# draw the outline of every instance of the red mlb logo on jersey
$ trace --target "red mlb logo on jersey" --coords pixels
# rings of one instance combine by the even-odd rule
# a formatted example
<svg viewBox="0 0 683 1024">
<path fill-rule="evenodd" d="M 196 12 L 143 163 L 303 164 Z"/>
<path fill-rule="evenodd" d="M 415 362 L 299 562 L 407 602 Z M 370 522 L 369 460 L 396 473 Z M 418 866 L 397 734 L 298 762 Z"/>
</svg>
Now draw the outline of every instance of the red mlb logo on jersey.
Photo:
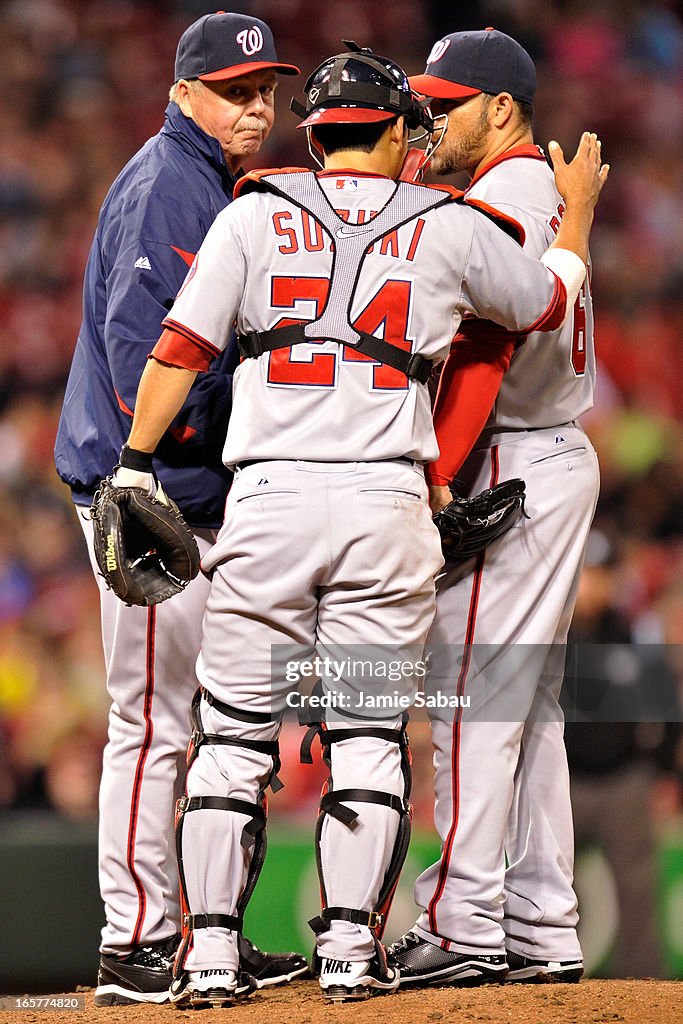
<svg viewBox="0 0 683 1024">
<path fill-rule="evenodd" d="M 358 187 L 358 179 L 344 178 L 339 178 L 336 182 L 336 189 L 338 190 L 357 191 Z"/>
</svg>

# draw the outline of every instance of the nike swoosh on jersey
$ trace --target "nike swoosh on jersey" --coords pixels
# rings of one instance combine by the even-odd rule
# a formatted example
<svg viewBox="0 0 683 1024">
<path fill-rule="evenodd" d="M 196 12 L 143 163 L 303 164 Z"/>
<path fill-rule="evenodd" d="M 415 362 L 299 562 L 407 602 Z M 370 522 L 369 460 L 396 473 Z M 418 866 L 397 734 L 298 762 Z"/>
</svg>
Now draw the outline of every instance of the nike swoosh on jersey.
<svg viewBox="0 0 683 1024">
<path fill-rule="evenodd" d="M 353 230 L 349 230 L 345 227 L 337 229 L 336 233 L 337 237 L 353 237 L 362 233 L 366 233 L 372 229 L 372 226 L 358 225 L 354 225 Z"/>
</svg>

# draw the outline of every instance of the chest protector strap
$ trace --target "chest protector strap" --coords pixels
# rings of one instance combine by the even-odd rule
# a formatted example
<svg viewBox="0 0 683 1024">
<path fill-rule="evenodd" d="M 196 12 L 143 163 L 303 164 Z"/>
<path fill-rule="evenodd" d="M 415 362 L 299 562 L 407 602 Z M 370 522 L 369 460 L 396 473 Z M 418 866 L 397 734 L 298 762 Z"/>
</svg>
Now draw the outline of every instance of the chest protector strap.
<svg viewBox="0 0 683 1024">
<path fill-rule="evenodd" d="M 266 352 L 298 344 L 324 340 L 332 340 L 352 348 L 378 362 L 386 364 L 425 384 L 430 377 L 432 365 L 429 359 L 354 328 L 350 322 L 350 312 L 362 265 L 368 251 L 379 239 L 421 215 L 453 199 L 452 193 L 405 182 L 398 182 L 394 193 L 380 212 L 366 223 L 355 225 L 347 223 L 333 210 L 313 172 L 264 175 L 259 180 L 260 185 L 293 202 L 316 220 L 333 241 L 334 249 L 328 296 L 323 312 L 317 320 L 261 332 L 252 332 L 238 337 L 240 352 L 244 358 L 256 358 Z"/>
</svg>

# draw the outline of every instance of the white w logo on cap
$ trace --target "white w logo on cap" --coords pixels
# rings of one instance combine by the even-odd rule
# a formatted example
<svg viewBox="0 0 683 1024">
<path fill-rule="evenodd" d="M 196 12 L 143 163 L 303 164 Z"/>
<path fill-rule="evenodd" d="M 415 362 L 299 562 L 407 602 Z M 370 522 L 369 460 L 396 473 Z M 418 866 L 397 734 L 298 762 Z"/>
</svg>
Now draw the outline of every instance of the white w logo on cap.
<svg viewBox="0 0 683 1024">
<path fill-rule="evenodd" d="M 262 49 L 264 40 L 260 29 L 256 26 L 252 26 L 251 28 L 243 30 L 237 34 L 236 39 L 237 43 L 241 46 L 245 55 L 252 55 Z"/>
<path fill-rule="evenodd" d="M 427 59 L 427 63 L 428 65 L 436 62 L 441 59 L 451 44 L 449 39 L 442 39 L 435 43 Z"/>
</svg>

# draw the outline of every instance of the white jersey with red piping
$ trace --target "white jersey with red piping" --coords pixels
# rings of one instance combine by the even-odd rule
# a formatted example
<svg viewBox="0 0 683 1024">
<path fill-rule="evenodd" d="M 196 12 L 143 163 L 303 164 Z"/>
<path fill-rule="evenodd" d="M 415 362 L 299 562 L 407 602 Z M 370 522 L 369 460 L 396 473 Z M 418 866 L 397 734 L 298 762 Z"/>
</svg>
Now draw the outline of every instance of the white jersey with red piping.
<svg viewBox="0 0 683 1024">
<path fill-rule="evenodd" d="M 449 202 L 391 231 L 374 245 L 362 264 L 349 314 L 352 325 L 439 363 L 444 358 L 463 314 L 469 313 L 498 321 L 512 331 L 560 321 L 564 315 L 564 287 L 556 276 L 526 254 L 485 215 L 458 202 Z M 386 365 L 374 363 L 331 340 L 301 344 L 244 360 L 235 375 L 234 405 L 228 429 L 224 459 L 228 465 L 256 459 L 297 459 L 327 461 L 370 461 L 407 457 L 426 463 L 438 455 L 427 388 Z M 183 344 L 216 351 L 224 349 L 235 321 L 240 335 L 318 318 L 324 307 L 333 260 L 332 240 L 310 215 L 284 196 L 263 192 L 242 196 L 218 216 L 164 325 L 181 336 L 177 354 L 165 347 L 161 359 L 183 366 Z M 384 207 L 398 186 L 384 176 L 335 171 L 322 173 L 317 178 L 332 207 L 348 223 L 363 223 Z"/>
<path fill-rule="evenodd" d="M 532 332 L 517 350 L 503 379 L 497 399 L 487 426 L 497 430 L 546 427 L 575 420 L 592 407 L 596 370 L 589 272 L 572 311 L 562 327 L 551 333 Z M 541 149 L 533 144 L 516 147 L 488 165 L 475 177 L 466 192 L 467 198 L 475 198 L 512 217 L 523 226 L 525 233 L 524 249 L 530 255 L 539 258 L 555 238 L 564 209 L 562 199 L 555 186 L 554 176 Z"/>
</svg>

